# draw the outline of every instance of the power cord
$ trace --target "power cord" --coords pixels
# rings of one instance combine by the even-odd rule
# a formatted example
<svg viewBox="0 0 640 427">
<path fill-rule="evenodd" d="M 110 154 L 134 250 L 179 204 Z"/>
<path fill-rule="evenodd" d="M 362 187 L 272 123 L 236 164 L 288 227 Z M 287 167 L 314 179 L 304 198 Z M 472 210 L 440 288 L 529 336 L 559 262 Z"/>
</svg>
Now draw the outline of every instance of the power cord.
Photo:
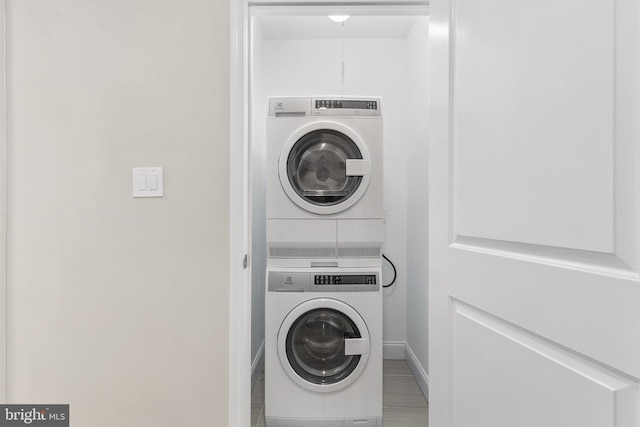
<svg viewBox="0 0 640 427">
<path fill-rule="evenodd" d="M 387 288 L 392 286 L 395 282 L 397 278 L 397 271 L 395 266 L 393 263 L 386 255 L 382 254 L 382 256 L 389 264 L 392 268 L 394 273 L 392 281 L 388 284 L 387 285 L 383 285 L 383 288 Z"/>
</svg>

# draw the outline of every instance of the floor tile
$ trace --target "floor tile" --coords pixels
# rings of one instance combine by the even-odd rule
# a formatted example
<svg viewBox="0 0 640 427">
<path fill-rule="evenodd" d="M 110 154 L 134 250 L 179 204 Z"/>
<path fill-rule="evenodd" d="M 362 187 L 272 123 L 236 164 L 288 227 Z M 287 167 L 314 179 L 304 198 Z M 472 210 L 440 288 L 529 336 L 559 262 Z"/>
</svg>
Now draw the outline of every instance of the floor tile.
<svg viewBox="0 0 640 427">
<path fill-rule="evenodd" d="M 251 409 L 251 426 L 253 427 L 257 425 L 260 417 L 262 415 L 263 411 L 263 407 L 262 405 L 260 406 L 252 406 Z"/>
<path fill-rule="evenodd" d="M 258 378 L 252 392 L 251 399 L 251 406 L 262 406 L 265 400 L 264 391 L 265 380 L 264 379 L 264 371 Z"/>
<path fill-rule="evenodd" d="M 383 407 L 427 407 L 427 403 L 419 388 L 419 387 L 413 376 L 397 375 L 383 375 Z"/>
<path fill-rule="evenodd" d="M 405 360 L 383 360 L 383 371 L 385 375 L 412 375 L 412 374 Z"/>
<path fill-rule="evenodd" d="M 265 398 L 264 385 L 264 372 L 262 372 L 253 388 L 251 396 L 251 427 L 259 426 L 261 416 L 263 420 L 262 425 L 264 425 L 264 419 L 263 415 L 264 411 L 264 402 Z"/>
<path fill-rule="evenodd" d="M 428 427 L 428 408 L 424 407 L 417 408 L 405 407 L 403 408 L 384 408 L 383 413 L 383 427 Z"/>
<path fill-rule="evenodd" d="M 263 410 L 260 415 L 259 419 L 256 425 L 256 427 L 266 427 L 266 424 L 264 414 L 264 410 Z"/>
</svg>

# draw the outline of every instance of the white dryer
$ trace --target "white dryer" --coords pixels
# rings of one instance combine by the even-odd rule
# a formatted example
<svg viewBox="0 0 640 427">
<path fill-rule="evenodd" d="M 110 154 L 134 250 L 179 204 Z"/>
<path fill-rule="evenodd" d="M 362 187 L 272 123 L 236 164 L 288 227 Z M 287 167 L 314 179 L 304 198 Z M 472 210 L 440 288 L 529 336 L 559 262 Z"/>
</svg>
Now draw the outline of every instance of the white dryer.
<svg viewBox="0 0 640 427">
<path fill-rule="evenodd" d="M 265 350 L 265 418 L 267 427 L 382 427 L 382 315 L 381 272 L 379 268 L 343 268 L 339 269 L 315 268 L 267 268 Z"/>
<path fill-rule="evenodd" d="M 269 265 L 291 265 L 291 259 L 306 260 L 302 265 L 310 266 L 311 260 L 370 260 L 363 263 L 339 263 L 340 266 L 355 265 L 380 265 L 381 247 L 383 239 L 382 115 L 380 98 L 330 97 L 297 97 L 293 98 L 270 98 L 267 131 L 267 235 Z M 287 259 L 286 264 L 278 263 L 278 259 Z"/>
</svg>

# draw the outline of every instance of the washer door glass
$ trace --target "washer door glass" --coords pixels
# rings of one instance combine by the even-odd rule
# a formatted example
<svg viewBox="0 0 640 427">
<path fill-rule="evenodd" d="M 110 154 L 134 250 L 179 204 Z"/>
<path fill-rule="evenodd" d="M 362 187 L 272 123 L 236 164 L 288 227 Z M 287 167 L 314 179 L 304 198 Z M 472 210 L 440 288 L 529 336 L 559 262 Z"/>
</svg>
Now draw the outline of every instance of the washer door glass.
<svg viewBox="0 0 640 427">
<path fill-rule="evenodd" d="M 345 355 L 345 338 L 361 338 L 360 332 L 352 320 L 344 314 L 336 310 L 325 308 L 312 310 L 299 317 L 290 328 L 286 341 L 286 355 L 291 366 L 299 376 L 310 383 L 323 385 L 334 384 L 347 377 L 357 368 L 361 355 Z"/>
<path fill-rule="evenodd" d="M 362 159 L 362 155 L 356 144 L 351 138 L 335 130 L 323 129 L 310 132 L 298 140 L 293 146 L 290 152 L 287 163 L 287 173 L 289 181 L 294 190 L 301 198 L 314 205 L 321 206 L 333 206 L 341 203 L 353 195 L 362 182 L 362 176 L 346 176 L 346 159 Z"/>
</svg>

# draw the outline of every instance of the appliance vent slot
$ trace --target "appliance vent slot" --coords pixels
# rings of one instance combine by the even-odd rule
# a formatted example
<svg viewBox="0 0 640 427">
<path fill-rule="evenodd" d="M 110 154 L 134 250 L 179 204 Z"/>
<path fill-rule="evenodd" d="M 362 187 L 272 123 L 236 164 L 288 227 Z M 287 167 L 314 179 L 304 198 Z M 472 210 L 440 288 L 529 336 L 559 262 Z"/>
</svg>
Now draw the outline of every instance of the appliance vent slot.
<svg viewBox="0 0 640 427">
<path fill-rule="evenodd" d="M 269 244 L 269 258 L 336 258 L 336 249 L 333 243 L 324 245 L 316 243 L 312 244 L 296 243 L 279 243 L 277 244 Z"/>
<path fill-rule="evenodd" d="M 381 256 L 381 247 L 380 243 L 376 242 L 372 243 L 343 243 L 339 244 L 338 249 L 338 258 L 376 258 Z"/>
</svg>

